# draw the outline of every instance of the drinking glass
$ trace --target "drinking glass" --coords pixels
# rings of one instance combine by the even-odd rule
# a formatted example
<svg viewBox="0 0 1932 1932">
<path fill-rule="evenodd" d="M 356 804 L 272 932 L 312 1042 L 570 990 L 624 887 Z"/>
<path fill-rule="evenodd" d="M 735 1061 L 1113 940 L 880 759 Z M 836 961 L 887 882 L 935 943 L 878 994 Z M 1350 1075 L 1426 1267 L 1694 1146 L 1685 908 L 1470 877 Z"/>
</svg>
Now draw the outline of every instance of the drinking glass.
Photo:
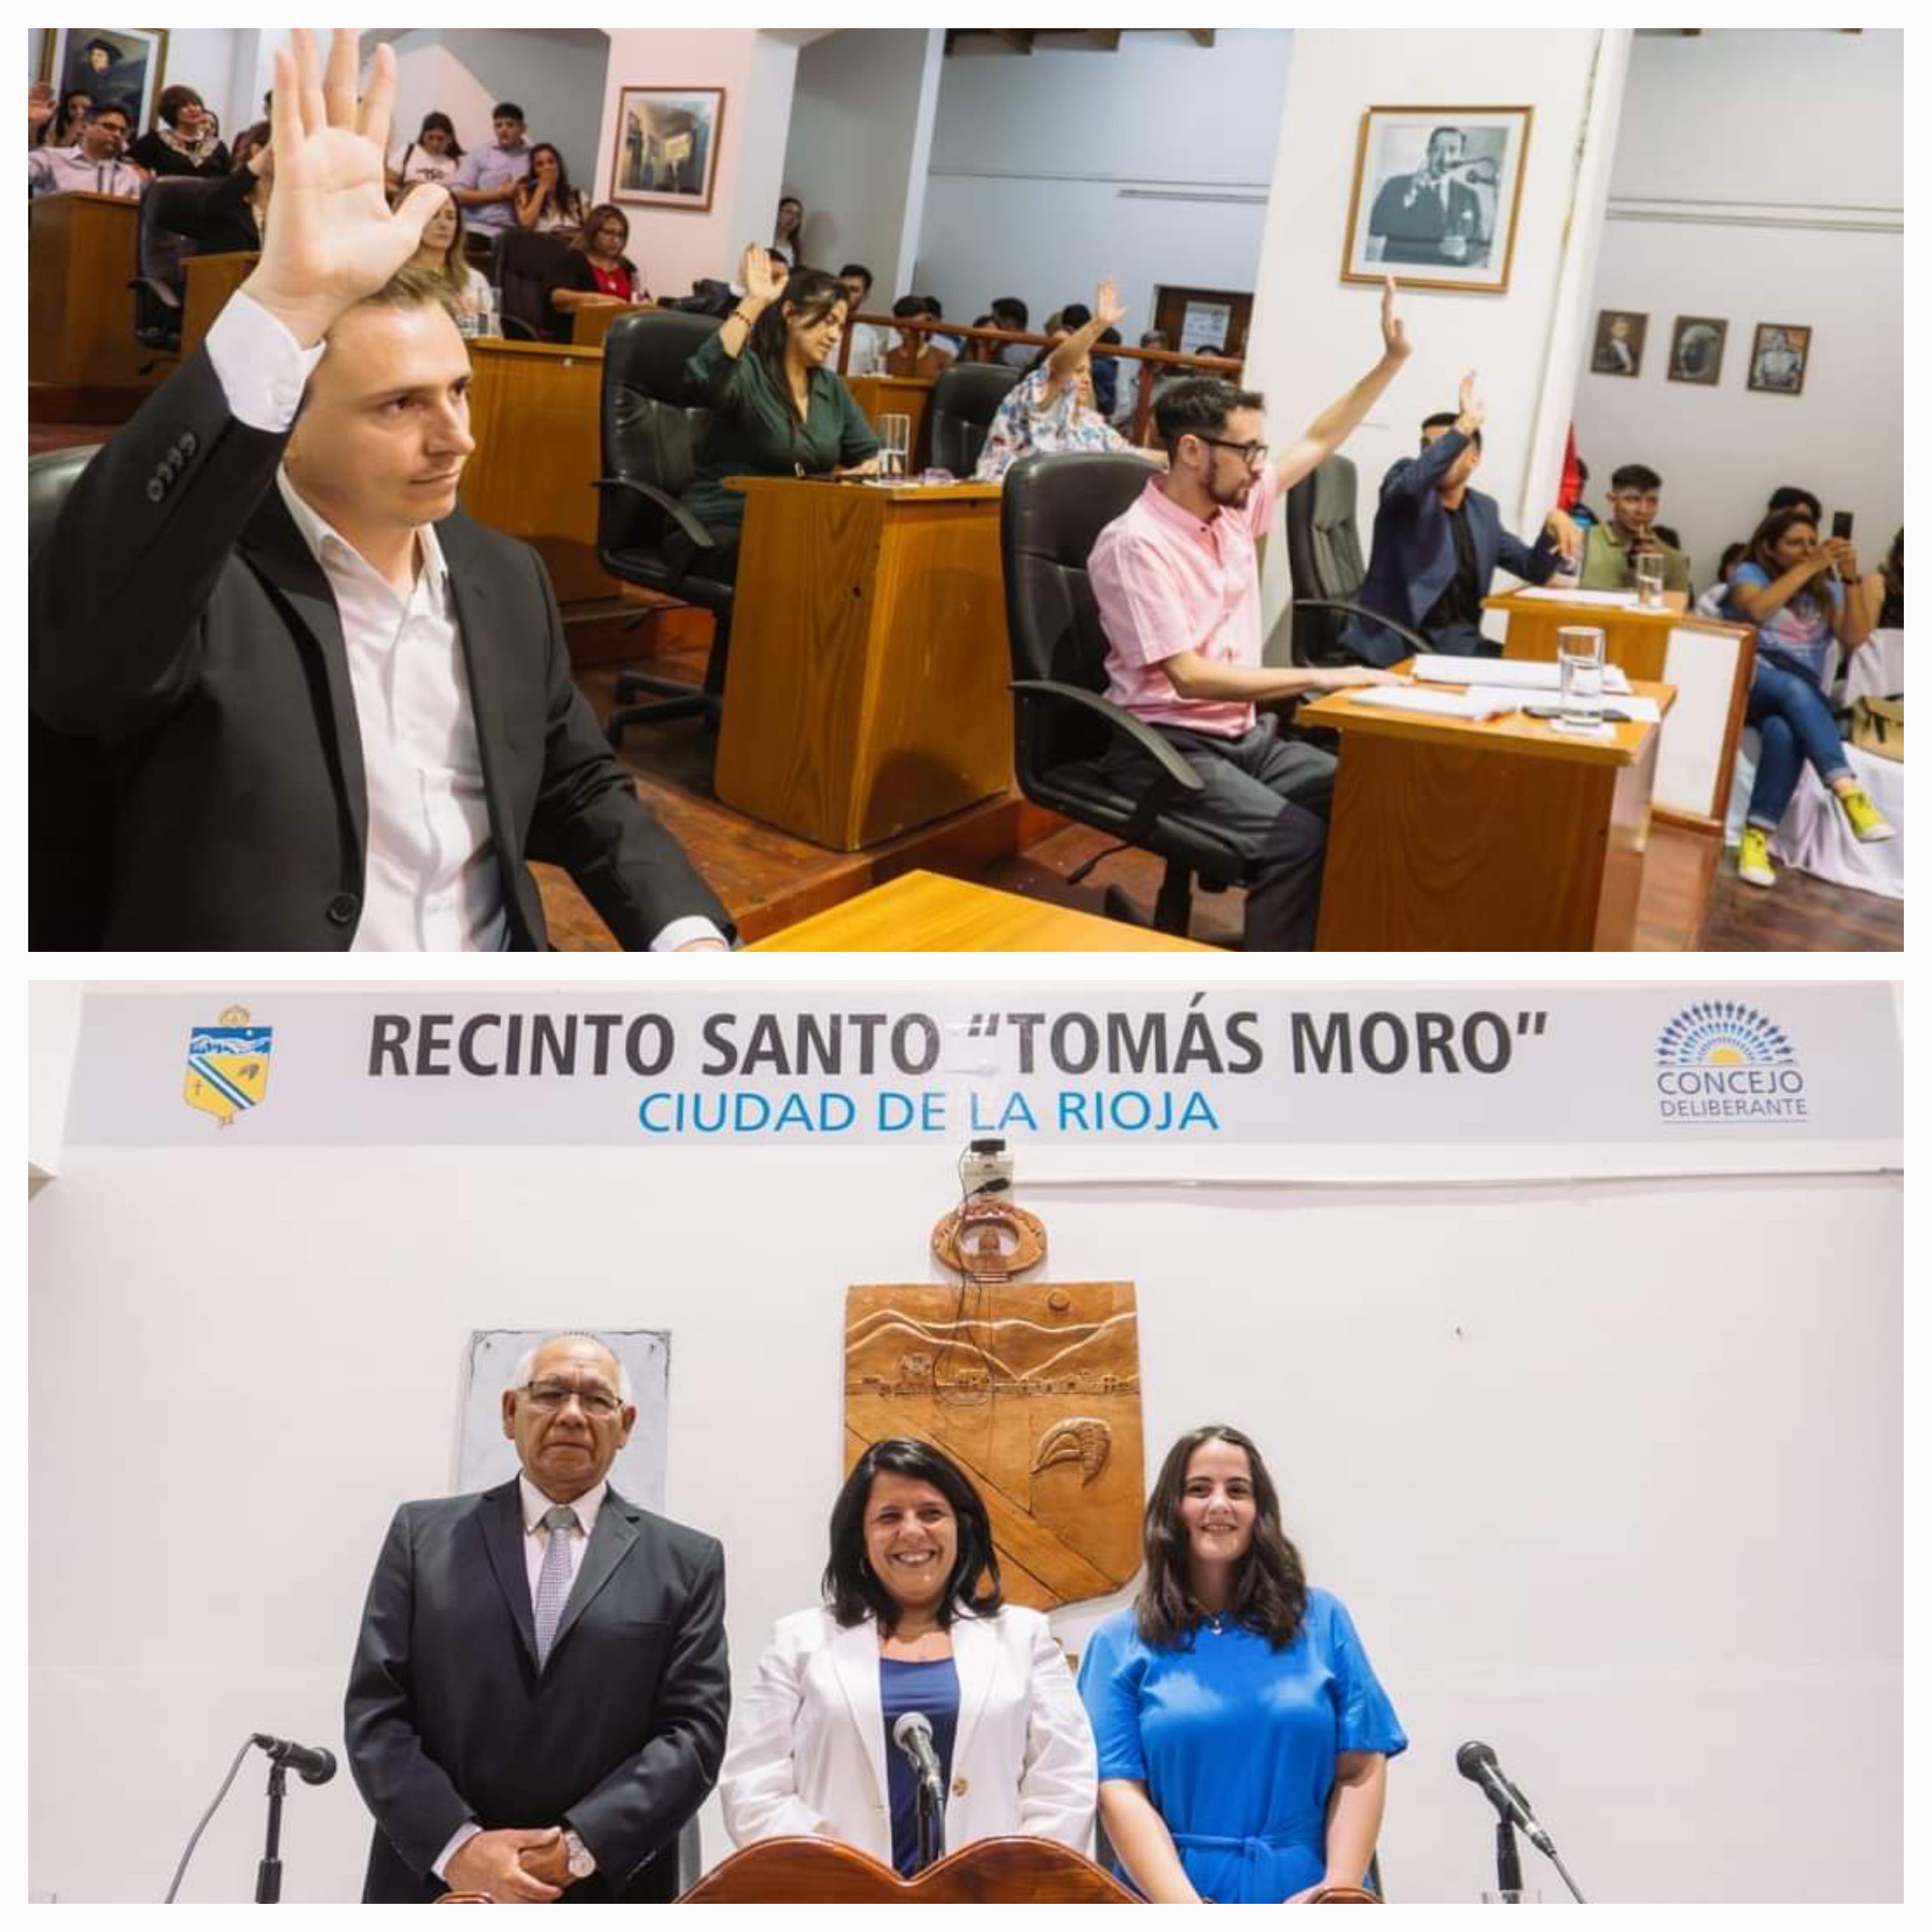
<svg viewBox="0 0 1932 1932">
<path fill-rule="evenodd" d="M 1602 727 L 1606 637 L 1601 628 L 1564 626 L 1558 629 L 1557 640 L 1560 670 L 1560 711 L 1552 722 L 1559 729 L 1594 734 Z"/>
<path fill-rule="evenodd" d="M 910 418 L 908 415 L 890 413 L 880 416 L 878 425 L 880 442 L 879 473 L 882 478 L 903 482 L 908 476 L 910 436 Z"/>
<path fill-rule="evenodd" d="M 1640 554 L 1634 560 L 1634 572 L 1640 608 L 1646 610 L 1661 610 L 1664 602 L 1664 566 L 1663 557 L 1654 553 Z"/>
</svg>

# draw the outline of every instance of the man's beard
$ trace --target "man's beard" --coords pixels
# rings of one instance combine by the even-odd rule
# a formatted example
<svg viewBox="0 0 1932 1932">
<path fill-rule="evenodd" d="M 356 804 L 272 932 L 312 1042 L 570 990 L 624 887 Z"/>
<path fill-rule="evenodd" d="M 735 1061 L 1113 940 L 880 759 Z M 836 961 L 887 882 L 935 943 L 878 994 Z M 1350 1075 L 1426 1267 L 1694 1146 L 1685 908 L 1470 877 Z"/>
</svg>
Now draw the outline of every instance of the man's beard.
<svg viewBox="0 0 1932 1932">
<path fill-rule="evenodd" d="M 1244 507 L 1253 487 L 1253 478 L 1250 477 L 1237 484 L 1223 488 L 1210 484 L 1208 492 L 1210 500 L 1220 506 L 1236 508 Z"/>
</svg>

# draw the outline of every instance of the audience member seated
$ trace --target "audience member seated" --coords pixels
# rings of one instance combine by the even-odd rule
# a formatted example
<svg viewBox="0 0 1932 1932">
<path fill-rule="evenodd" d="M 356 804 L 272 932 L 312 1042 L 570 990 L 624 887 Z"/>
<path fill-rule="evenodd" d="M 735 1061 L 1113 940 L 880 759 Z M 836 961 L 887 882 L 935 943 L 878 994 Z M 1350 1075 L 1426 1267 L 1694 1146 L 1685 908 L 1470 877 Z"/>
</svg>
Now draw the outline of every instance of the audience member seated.
<svg viewBox="0 0 1932 1932">
<path fill-rule="evenodd" d="M 210 179 L 224 177 L 230 167 L 228 150 L 219 137 L 218 128 L 197 93 L 189 86 L 173 85 L 162 91 L 158 104 L 156 125 L 133 144 L 129 157 L 154 177 L 196 176 Z"/>
<path fill-rule="evenodd" d="M 1114 283 L 1106 280 L 1096 291 L 1096 309 L 1082 326 L 1035 354 L 1028 374 L 1003 398 L 990 425 L 975 472 L 976 481 L 998 482 L 1016 460 L 1030 453 L 1104 452 L 1146 454 L 1116 431 L 1095 409 L 1089 353 L 1100 333 L 1124 314 Z"/>
<path fill-rule="evenodd" d="M 104 944 L 116 950 L 542 950 L 547 932 L 531 860 L 562 864 L 626 946 L 720 945 L 728 917 L 618 764 L 572 673 L 562 622 L 540 560 L 527 546 L 469 520 L 458 500 L 467 457 L 469 358 L 440 289 L 406 268 L 443 189 L 420 185 L 393 212 L 380 193 L 397 63 L 381 44 L 359 101 L 356 34 L 334 36 L 325 86 L 308 32 L 275 53 L 277 206 L 262 258 L 206 338 L 87 466 L 31 566 L 30 703 L 43 723 L 100 744 L 117 801 L 112 879 L 89 882 L 106 901 Z"/>
<path fill-rule="evenodd" d="M 801 200 L 795 196 L 784 196 L 777 206 L 771 248 L 784 254 L 788 266 L 802 262 L 802 229 L 805 214 Z"/>
<path fill-rule="evenodd" d="M 244 130 L 235 143 L 235 160 L 227 176 L 208 186 L 206 193 L 184 202 L 173 212 L 170 225 L 194 241 L 200 254 L 250 252 L 260 249 L 273 188 L 274 155 L 269 122 L 263 121 Z"/>
<path fill-rule="evenodd" d="M 1498 566 L 1534 584 L 1545 584 L 1564 561 L 1574 569 L 1580 556 L 1580 534 L 1567 513 L 1552 508 L 1533 548 L 1504 529 L 1496 500 L 1469 488 L 1469 479 L 1480 463 L 1485 406 L 1475 396 L 1473 373 L 1461 382 L 1458 412 L 1432 414 L 1422 424 L 1420 455 L 1394 465 L 1383 480 L 1366 577 L 1354 601 L 1364 608 L 1422 633 L 1439 652 L 1499 657 L 1502 646 L 1481 636 L 1482 604 Z M 1393 632 L 1360 617 L 1350 617 L 1343 642 L 1366 662 L 1388 665 L 1406 654 L 1407 648 Z"/>
<path fill-rule="evenodd" d="M 872 323 L 856 323 L 847 330 L 850 345 L 847 359 L 847 373 L 853 376 L 884 374 L 891 342 L 890 333 Z M 848 263 L 839 272 L 839 279 L 845 291 L 849 315 L 860 313 L 869 299 L 874 280 L 871 270 L 862 264 Z"/>
<path fill-rule="evenodd" d="M 976 336 L 968 339 L 961 359 L 974 364 L 990 364 L 999 362 L 1003 344 Z M 1003 326 L 999 318 L 989 312 L 976 318 L 972 326 L 976 329 L 998 329 Z"/>
<path fill-rule="evenodd" d="M 1742 542 L 1729 544 L 1722 552 L 1716 580 L 1697 598 L 1692 608 L 1694 614 L 1710 620 L 1727 621 L 1726 608 L 1730 596 L 1730 577 L 1735 567 L 1746 555 L 1748 546 Z"/>
<path fill-rule="evenodd" d="M 411 265 L 426 278 L 440 283 L 448 290 L 448 302 L 467 334 L 492 305 L 490 286 L 482 272 L 466 261 L 462 214 L 446 193 L 423 227 L 421 242 Z M 398 204 L 409 190 L 405 188 L 393 197 Z"/>
<path fill-rule="evenodd" d="M 1875 629 L 1904 630 L 1903 529 L 1898 532 L 1882 567 L 1866 580 L 1868 604 L 1876 608 Z"/>
<path fill-rule="evenodd" d="M 525 231 L 580 230 L 587 208 L 586 197 L 571 184 L 562 155 L 554 146 L 544 142 L 530 148 L 527 176 L 518 188 L 514 202 L 517 224 Z"/>
<path fill-rule="evenodd" d="M 94 105 L 94 96 L 84 89 L 71 90 L 62 99 L 52 117 L 43 120 L 37 111 L 40 106 L 53 105 L 53 91 L 46 83 L 39 83 L 30 90 L 29 147 L 70 148 L 78 144 L 86 111 Z"/>
<path fill-rule="evenodd" d="M 946 352 L 950 359 L 957 361 L 963 353 L 965 345 L 964 338 L 955 334 L 941 332 L 934 334 L 928 338 L 932 344 Z M 944 308 L 939 297 L 924 294 L 920 298 L 933 320 L 944 320 Z"/>
<path fill-rule="evenodd" d="M 77 191 L 138 198 L 146 179 L 140 167 L 120 157 L 130 124 L 127 111 L 112 101 L 88 108 L 83 118 L 79 140 L 73 148 L 30 148 L 28 157 L 28 190 L 30 198 L 53 193 Z M 30 128 L 34 109 L 30 103 Z M 52 104 L 45 104 L 50 116 Z"/>
<path fill-rule="evenodd" d="M 898 339 L 886 357 L 886 373 L 894 378 L 928 380 L 938 377 L 956 358 L 924 332 L 903 329 L 897 332 Z M 910 294 L 896 301 L 892 312 L 895 317 L 910 320 L 938 320 L 928 298 Z"/>
<path fill-rule="evenodd" d="M 650 300 L 636 266 L 625 254 L 629 233 L 628 218 L 617 206 L 607 203 L 592 208 L 564 256 L 549 298 L 550 307 L 567 316 L 581 309 L 646 303 Z"/>
<path fill-rule="evenodd" d="M 1852 772 L 1828 697 L 1840 646 L 1848 652 L 1865 644 L 1874 627 L 1870 584 L 1858 573 L 1855 550 L 1849 541 L 1819 538 L 1816 520 L 1801 507 L 1770 512 L 1761 522 L 1730 578 L 1726 616 L 1757 628 L 1756 659 L 1745 716 L 1760 733 L 1760 749 L 1739 850 L 1738 876 L 1766 888 L 1776 884 L 1768 847 L 1808 760 L 1840 804 L 1860 842 L 1879 842 L 1894 835 Z"/>
<path fill-rule="evenodd" d="M 1614 471 L 1606 501 L 1611 514 L 1608 522 L 1594 522 L 1584 535 L 1580 584 L 1584 589 L 1621 590 L 1634 588 L 1636 560 L 1646 555 L 1662 559 L 1664 589 L 1688 595 L 1690 587 L 1690 562 L 1685 554 L 1667 544 L 1656 533 L 1655 520 L 1660 510 L 1662 479 L 1657 472 L 1642 464 L 1628 464 Z"/>
<path fill-rule="evenodd" d="M 524 111 L 516 103 L 499 102 L 491 110 L 494 139 L 490 145 L 470 151 L 463 159 L 448 188 L 473 230 L 492 233 L 506 232 L 518 225 L 513 204 L 529 173 L 531 151 L 526 141 Z"/>
<path fill-rule="evenodd" d="M 997 298 L 988 305 L 996 326 L 1015 332 L 1027 332 L 1029 325 L 1029 311 L 1026 304 L 1015 296 Z M 1036 351 L 1031 345 L 1016 343 L 1002 346 L 995 359 L 1022 370 L 1030 368 L 1034 362 Z"/>
<path fill-rule="evenodd" d="M 665 554 L 703 578 L 735 581 L 744 513 L 744 497 L 724 488 L 723 478 L 735 475 L 793 476 L 866 474 L 876 468 L 878 438 L 832 365 L 848 308 L 845 292 L 838 278 L 803 268 L 785 276 L 771 254 L 754 243 L 746 249 L 738 275 L 745 296 L 686 364 L 686 375 L 693 400 L 711 412 L 694 457 L 694 476 L 682 501 L 715 538 L 718 548 L 689 557 L 690 542 L 674 529 L 665 538 Z"/>
<path fill-rule="evenodd" d="M 1276 499 L 1338 449 L 1394 378 L 1410 349 L 1386 283 L 1381 314 L 1384 353 L 1369 374 L 1317 418 L 1284 454 L 1270 463 L 1264 441 L 1263 397 L 1214 377 L 1186 380 L 1166 390 L 1156 410 L 1169 466 L 1097 539 L 1088 572 L 1108 646 L 1108 698 L 1168 738 L 1206 784 L 1202 794 L 1164 807 L 1170 817 L 1195 817 L 1245 848 L 1250 860 L 1244 943 L 1249 950 L 1306 950 L 1313 946 L 1334 758 L 1312 743 L 1278 740 L 1274 716 L 1257 716 L 1256 705 L 1314 691 L 1394 681 L 1388 671 L 1363 668 L 1264 668 L 1256 543 L 1270 526 Z M 1143 791 L 1157 770 L 1144 754 L 1125 745 L 1107 754 L 1107 776 L 1124 792 Z M 1106 313 L 1112 292 L 1104 284 L 1098 307 Z"/>
<path fill-rule="evenodd" d="M 1112 422 L 1117 412 L 1120 386 L 1120 364 L 1117 358 L 1096 354 L 1093 359 L 1093 377 L 1096 408 Z M 1096 348 L 1120 346 L 1124 340 L 1117 328 L 1109 326 L 1103 330 L 1096 344 Z"/>
<path fill-rule="evenodd" d="M 1163 372 L 1162 365 L 1134 362 L 1121 367 L 1114 408 L 1111 413 L 1111 421 L 1124 434 L 1130 431 L 1137 411 L 1142 370 L 1151 370 L 1150 379 L 1156 385 L 1175 379 L 1171 370 Z M 1169 350 L 1171 345 L 1165 331 L 1156 328 L 1142 332 L 1136 346 L 1144 350 Z"/>
<path fill-rule="evenodd" d="M 1794 486 L 1782 486 L 1773 490 L 1767 501 L 1766 510 L 1767 515 L 1793 508 L 1803 509 L 1815 526 L 1822 525 L 1822 500 L 1813 492 Z"/>
<path fill-rule="evenodd" d="M 438 110 L 424 115 L 417 136 L 404 148 L 387 173 L 391 189 L 405 188 L 423 182 L 446 185 L 453 183 L 464 156 L 450 116 Z"/>
</svg>

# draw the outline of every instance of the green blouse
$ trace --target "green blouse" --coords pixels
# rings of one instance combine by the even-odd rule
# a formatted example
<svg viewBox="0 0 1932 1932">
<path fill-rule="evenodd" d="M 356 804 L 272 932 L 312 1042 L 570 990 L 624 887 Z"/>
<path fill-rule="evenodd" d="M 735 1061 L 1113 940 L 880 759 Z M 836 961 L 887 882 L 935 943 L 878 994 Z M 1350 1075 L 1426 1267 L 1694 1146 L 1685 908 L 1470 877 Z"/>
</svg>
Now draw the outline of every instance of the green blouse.
<svg viewBox="0 0 1932 1932">
<path fill-rule="evenodd" d="M 879 440 L 837 372 L 822 366 L 810 373 L 808 412 L 802 422 L 790 397 L 748 346 L 735 358 L 725 352 L 721 330 L 708 337 L 686 365 L 685 375 L 693 398 L 712 412 L 696 454 L 695 474 L 682 500 L 706 525 L 735 530 L 743 523 L 743 495 L 723 488 L 722 478 L 732 475 L 812 476 L 862 463 L 880 449 Z"/>
</svg>

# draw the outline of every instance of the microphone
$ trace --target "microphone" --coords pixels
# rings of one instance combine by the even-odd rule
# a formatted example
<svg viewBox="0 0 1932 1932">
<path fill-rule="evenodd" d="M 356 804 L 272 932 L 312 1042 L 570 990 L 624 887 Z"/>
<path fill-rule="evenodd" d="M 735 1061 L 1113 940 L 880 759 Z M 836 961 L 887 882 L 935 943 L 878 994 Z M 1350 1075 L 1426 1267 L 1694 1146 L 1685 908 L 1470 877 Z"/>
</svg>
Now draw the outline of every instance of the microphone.
<svg viewBox="0 0 1932 1932">
<path fill-rule="evenodd" d="M 331 1780 L 338 1768 L 334 1756 L 326 1748 L 308 1747 L 262 1733 L 254 1733 L 251 1742 L 264 1750 L 276 1763 L 296 1771 L 304 1783 L 316 1786 Z"/>
<path fill-rule="evenodd" d="M 927 1789 L 936 1808 L 943 1807 L 944 1801 L 944 1780 L 929 1718 L 922 1712 L 914 1711 L 905 1713 L 896 1721 L 892 1734 L 894 1744 L 910 1762 L 921 1784 Z"/>
<path fill-rule="evenodd" d="M 1538 1850 L 1553 1859 L 1557 1857 L 1553 1842 L 1535 1818 L 1522 1794 L 1501 1772 L 1494 1750 L 1487 1744 L 1473 1740 L 1462 1745 L 1456 1755 L 1456 1768 L 1462 1775 L 1480 1786 L 1502 1819 L 1522 1831 Z"/>
</svg>

